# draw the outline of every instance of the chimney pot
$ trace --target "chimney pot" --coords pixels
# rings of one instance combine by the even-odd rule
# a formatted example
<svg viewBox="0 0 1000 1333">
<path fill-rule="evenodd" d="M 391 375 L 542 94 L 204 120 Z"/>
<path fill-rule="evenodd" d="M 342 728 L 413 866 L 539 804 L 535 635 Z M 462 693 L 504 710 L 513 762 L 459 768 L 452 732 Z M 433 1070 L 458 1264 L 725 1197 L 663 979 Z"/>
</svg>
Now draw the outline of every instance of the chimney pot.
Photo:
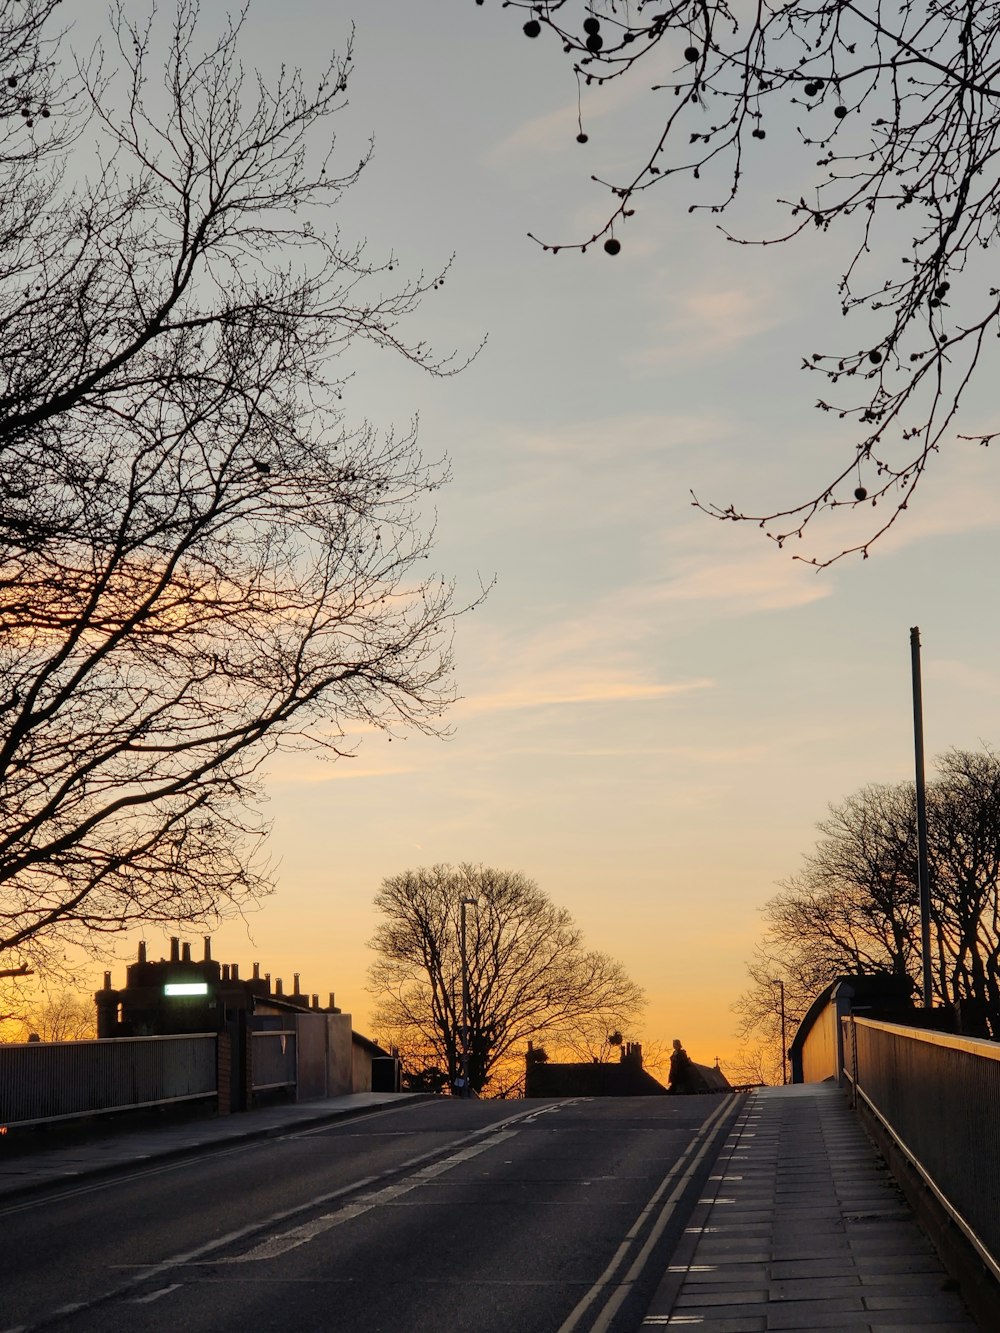
<svg viewBox="0 0 1000 1333">
<path fill-rule="evenodd" d="M 335 993 L 330 991 L 329 996 L 329 1006 L 328 1006 L 331 1011 L 335 1011 L 336 1007 L 335 1002 Z"/>
<path fill-rule="evenodd" d="M 232 963 L 230 967 L 230 978 L 233 982 L 239 980 L 238 963 Z"/>
<path fill-rule="evenodd" d="M 300 974 L 296 972 L 293 975 L 293 995 L 300 995 Z"/>
<path fill-rule="evenodd" d="M 207 935 L 204 939 L 204 957 L 203 961 L 207 962 L 211 961 L 211 937 Z"/>
<path fill-rule="evenodd" d="M 274 985 L 274 994 L 279 997 L 283 997 L 283 980 L 280 978 L 276 978 Z"/>
<path fill-rule="evenodd" d="M 270 973 L 264 973 L 264 979 L 268 994 L 272 993 L 271 992 L 271 977 Z"/>
<path fill-rule="evenodd" d="M 312 1008 L 318 1010 L 320 1006 L 319 1005 L 319 998 L 318 994 L 313 994 L 312 999 Z"/>
<path fill-rule="evenodd" d="M 182 956 L 181 961 L 185 963 L 191 962 L 191 947 L 189 942 L 185 942 L 182 946 Z"/>
<path fill-rule="evenodd" d="M 112 973 L 109 971 L 104 971 L 104 977 L 103 990 L 112 990 Z"/>
<path fill-rule="evenodd" d="M 178 937 L 171 937 L 170 942 L 170 962 L 180 962 L 180 942 Z"/>
<path fill-rule="evenodd" d="M 257 981 L 260 980 L 260 967 L 259 962 L 253 962 L 253 980 Z"/>
<path fill-rule="evenodd" d="M 143 939 L 138 945 L 137 959 L 140 964 L 145 964 L 147 960 L 147 954 L 146 943 Z"/>
<path fill-rule="evenodd" d="M 229 964 L 223 964 L 221 971 L 221 979 L 224 983 L 229 981 L 230 977 Z"/>
</svg>

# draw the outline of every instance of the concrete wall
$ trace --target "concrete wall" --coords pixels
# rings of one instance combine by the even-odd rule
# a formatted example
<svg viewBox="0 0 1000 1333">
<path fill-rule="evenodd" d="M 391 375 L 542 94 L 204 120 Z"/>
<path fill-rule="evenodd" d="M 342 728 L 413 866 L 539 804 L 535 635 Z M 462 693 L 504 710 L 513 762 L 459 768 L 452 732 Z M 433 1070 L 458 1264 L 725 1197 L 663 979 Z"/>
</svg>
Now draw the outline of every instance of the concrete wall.
<svg viewBox="0 0 1000 1333">
<path fill-rule="evenodd" d="M 326 1018 L 327 1028 L 327 1096 L 345 1095 L 357 1090 L 354 1086 L 352 1060 L 353 1056 L 352 1019 L 350 1014 L 327 1014 Z"/>
<path fill-rule="evenodd" d="M 352 1091 L 357 1092 L 370 1092 L 372 1088 L 372 1055 L 368 1050 L 358 1044 L 352 1043 Z"/>
<path fill-rule="evenodd" d="M 327 1097 L 328 1093 L 327 1052 L 327 1015 L 320 1013 L 302 1013 L 295 1016 L 294 1020 L 297 1034 L 298 1076 L 296 1099 L 300 1101 Z"/>
<path fill-rule="evenodd" d="M 809 1031 L 802 1048 L 802 1082 L 815 1083 L 839 1077 L 837 1036 L 838 1014 L 836 1003 L 832 1001 L 821 1013 Z"/>
<path fill-rule="evenodd" d="M 297 1101 L 350 1094 L 354 1089 L 353 1049 L 351 1016 L 347 1014 L 331 1014 L 318 1012 L 297 1014 L 294 1020 L 297 1032 L 298 1052 L 298 1078 Z"/>
</svg>

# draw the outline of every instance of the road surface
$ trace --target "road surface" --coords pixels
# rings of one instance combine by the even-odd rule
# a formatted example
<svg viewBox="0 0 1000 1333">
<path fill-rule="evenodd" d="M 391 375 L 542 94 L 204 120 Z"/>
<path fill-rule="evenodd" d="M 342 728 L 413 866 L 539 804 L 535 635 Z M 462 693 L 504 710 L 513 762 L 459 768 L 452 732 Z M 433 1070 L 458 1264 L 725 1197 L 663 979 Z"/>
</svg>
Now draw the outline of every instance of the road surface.
<svg viewBox="0 0 1000 1333">
<path fill-rule="evenodd" d="M 123 1176 L 59 1188 L 0 1209 L 3 1256 L 0 1333 L 51 1327 L 73 1333 L 238 1333 L 289 1329 L 299 1333 L 430 1333 L 469 1328 L 481 1333 L 620 1333 L 638 1328 L 741 1098 L 709 1096 L 512 1102 L 436 1100 L 158 1165 Z"/>
</svg>

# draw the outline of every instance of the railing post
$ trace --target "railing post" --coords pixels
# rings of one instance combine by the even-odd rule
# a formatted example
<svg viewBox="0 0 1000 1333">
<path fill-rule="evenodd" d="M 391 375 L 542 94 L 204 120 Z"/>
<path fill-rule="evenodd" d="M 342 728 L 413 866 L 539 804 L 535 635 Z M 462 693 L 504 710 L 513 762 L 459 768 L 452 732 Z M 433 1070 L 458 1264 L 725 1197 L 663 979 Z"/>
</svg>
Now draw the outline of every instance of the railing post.
<svg viewBox="0 0 1000 1333">
<path fill-rule="evenodd" d="M 229 1031 L 221 1031 L 217 1037 L 217 1111 L 220 1116 L 229 1115 L 232 1110 L 232 1046 Z"/>
</svg>

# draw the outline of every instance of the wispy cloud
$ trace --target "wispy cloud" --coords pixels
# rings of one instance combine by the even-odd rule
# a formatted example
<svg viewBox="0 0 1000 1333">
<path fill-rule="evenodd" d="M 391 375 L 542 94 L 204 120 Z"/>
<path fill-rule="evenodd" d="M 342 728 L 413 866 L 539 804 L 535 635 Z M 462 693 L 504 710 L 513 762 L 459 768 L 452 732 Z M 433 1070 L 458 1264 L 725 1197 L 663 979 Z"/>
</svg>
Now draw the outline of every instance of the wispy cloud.
<svg viewBox="0 0 1000 1333">
<path fill-rule="evenodd" d="M 575 100 L 548 112 L 525 121 L 490 150 L 487 160 L 499 162 L 527 154 L 565 153 L 578 133 L 578 108 Z M 600 97 L 589 97 L 585 108 L 586 130 L 636 99 L 636 91 L 624 80 L 603 87 Z"/>
<path fill-rule="evenodd" d="M 476 694 L 462 700 L 456 706 L 456 712 L 460 715 L 538 708 L 603 703 L 625 703 L 664 698 L 711 688 L 713 683 L 709 678 L 668 684 L 660 684 L 626 679 L 594 678 L 582 681 L 543 679 L 517 681 L 508 688 L 490 693 Z"/>
<path fill-rule="evenodd" d="M 407 775 L 418 770 L 416 765 L 393 765 L 361 766 L 351 761 L 349 757 L 329 763 L 319 763 L 307 755 L 288 760 L 279 767 L 270 771 L 268 776 L 269 784 L 300 784 L 313 785 L 348 780 L 380 779 Z"/>
<path fill-rule="evenodd" d="M 669 299 L 670 316 L 652 342 L 638 353 L 634 360 L 647 369 L 657 369 L 682 359 L 695 359 L 722 352 L 758 336 L 787 321 L 790 316 L 787 308 L 782 308 L 774 291 L 761 285 L 699 286 Z"/>
<path fill-rule="evenodd" d="M 731 425 L 720 413 L 655 413 L 622 415 L 613 418 L 579 421 L 547 429 L 528 429 L 512 432 L 508 437 L 509 446 L 534 460 L 541 457 L 561 458 L 570 455 L 576 459 L 606 459 L 615 466 L 620 466 L 624 454 L 634 459 L 649 454 L 660 456 L 664 451 L 686 448 L 714 439 Z"/>
<path fill-rule="evenodd" d="M 768 545 L 755 554 L 742 557 L 724 558 L 705 556 L 680 559 L 675 564 L 676 572 L 667 577 L 659 587 L 659 600 L 666 603 L 694 603 L 716 615 L 735 611 L 743 613 L 771 611 L 807 605 L 830 596 L 834 590 L 833 579 L 817 577 L 816 573 L 781 556 L 773 546 Z"/>
</svg>

